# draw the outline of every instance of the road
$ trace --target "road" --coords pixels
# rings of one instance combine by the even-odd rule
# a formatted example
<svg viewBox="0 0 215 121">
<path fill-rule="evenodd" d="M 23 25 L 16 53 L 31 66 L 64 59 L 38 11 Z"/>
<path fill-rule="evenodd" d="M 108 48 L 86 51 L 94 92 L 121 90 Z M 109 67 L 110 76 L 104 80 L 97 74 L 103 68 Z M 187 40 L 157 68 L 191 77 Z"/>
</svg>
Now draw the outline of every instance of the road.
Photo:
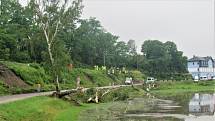
<svg viewBox="0 0 215 121">
<path fill-rule="evenodd" d="M 20 94 L 12 95 L 4 96 L 0 96 L 0 104 L 8 103 L 11 102 L 19 100 L 21 100 L 33 97 L 40 96 L 45 96 L 50 95 L 55 91 L 51 91 L 49 92 L 44 92 L 36 93 Z M 100 87 L 96 87 L 96 89 L 110 89 L 122 87 L 127 87 L 132 85 L 116 85 L 114 86 L 108 86 Z M 134 84 L 134 86 L 143 85 L 141 84 Z M 89 88 L 84 88 L 84 90 L 87 90 L 91 88 Z M 62 92 L 66 91 L 70 91 L 68 90 L 63 90 Z M 76 90 L 74 89 L 73 89 L 71 90 Z"/>
</svg>

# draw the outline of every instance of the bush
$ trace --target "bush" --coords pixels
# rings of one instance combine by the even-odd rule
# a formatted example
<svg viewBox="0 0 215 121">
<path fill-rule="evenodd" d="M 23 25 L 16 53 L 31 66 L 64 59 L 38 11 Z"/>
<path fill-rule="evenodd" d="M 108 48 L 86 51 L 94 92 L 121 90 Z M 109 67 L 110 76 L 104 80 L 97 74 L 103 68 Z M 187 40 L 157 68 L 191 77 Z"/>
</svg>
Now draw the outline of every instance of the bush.
<svg viewBox="0 0 215 121">
<path fill-rule="evenodd" d="M 0 95 L 8 94 L 9 93 L 7 88 L 5 84 L 4 84 L 2 80 L 0 80 Z"/>
<path fill-rule="evenodd" d="M 136 71 L 130 71 L 131 77 L 134 79 L 132 80 L 141 81 L 147 78 L 146 77 L 143 73 L 140 72 L 140 71 L 134 70 Z"/>
</svg>

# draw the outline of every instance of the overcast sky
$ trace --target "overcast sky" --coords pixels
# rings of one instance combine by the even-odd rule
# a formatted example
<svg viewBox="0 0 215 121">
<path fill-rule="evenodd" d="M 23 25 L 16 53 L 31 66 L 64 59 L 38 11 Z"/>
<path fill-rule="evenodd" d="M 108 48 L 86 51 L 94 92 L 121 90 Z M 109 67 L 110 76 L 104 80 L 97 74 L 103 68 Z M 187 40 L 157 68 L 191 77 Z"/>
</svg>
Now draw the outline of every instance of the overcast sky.
<svg viewBox="0 0 215 121">
<path fill-rule="evenodd" d="M 95 17 L 99 20 L 106 30 L 116 35 L 120 36 L 120 40 L 127 41 L 131 39 L 137 40 L 136 41 L 139 51 L 144 40 L 150 39 L 154 39 L 164 41 L 172 41 L 176 43 L 179 50 L 183 51 L 185 55 L 190 57 L 194 55 L 205 56 L 211 56 L 215 57 L 214 20 L 214 4 L 213 0 L 83 0 L 84 7 L 83 14 L 83 18 Z"/>
<path fill-rule="evenodd" d="M 130 38 L 136 40 L 136 44 L 140 52 L 141 46 L 144 40 L 153 39 L 164 41 L 172 41 L 176 43 L 179 50 L 183 51 L 185 56 L 192 57 L 193 55 L 204 56 L 211 56 L 215 57 L 214 20 L 214 0 L 83 0 L 84 7 L 83 12 L 82 18 L 96 17 L 101 23 L 106 30 L 118 36 L 120 36 L 120 40 L 127 42 Z M 28 0 L 19 0 L 23 2 Z"/>
</svg>

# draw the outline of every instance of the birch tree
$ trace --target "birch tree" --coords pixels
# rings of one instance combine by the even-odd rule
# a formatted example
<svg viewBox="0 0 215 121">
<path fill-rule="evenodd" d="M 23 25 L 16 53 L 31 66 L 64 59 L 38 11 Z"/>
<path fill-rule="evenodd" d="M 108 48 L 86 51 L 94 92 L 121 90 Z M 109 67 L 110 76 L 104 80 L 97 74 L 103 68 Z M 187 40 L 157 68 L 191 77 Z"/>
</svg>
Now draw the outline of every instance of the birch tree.
<svg viewBox="0 0 215 121">
<path fill-rule="evenodd" d="M 51 67 L 50 68 L 55 80 L 56 87 L 56 91 L 60 93 L 59 77 L 59 73 L 57 63 L 56 59 L 60 59 L 61 58 L 57 58 L 53 55 L 57 50 L 54 49 L 54 45 L 60 38 L 57 37 L 60 31 L 61 31 L 65 28 L 68 28 L 68 26 L 75 26 L 76 21 L 77 21 L 80 16 L 82 7 L 82 0 L 33 0 L 30 2 L 34 2 L 35 17 L 35 19 L 37 22 L 44 35 L 45 40 L 47 44 L 47 50 L 50 62 Z"/>
</svg>

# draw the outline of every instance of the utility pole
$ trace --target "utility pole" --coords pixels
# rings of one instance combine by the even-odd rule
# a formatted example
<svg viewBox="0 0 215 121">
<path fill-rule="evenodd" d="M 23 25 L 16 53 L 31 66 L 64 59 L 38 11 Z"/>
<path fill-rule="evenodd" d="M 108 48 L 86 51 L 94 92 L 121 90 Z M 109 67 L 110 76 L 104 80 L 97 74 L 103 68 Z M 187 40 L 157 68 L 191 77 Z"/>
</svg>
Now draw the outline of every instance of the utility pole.
<svg viewBox="0 0 215 121">
<path fill-rule="evenodd" d="M 103 65 L 106 66 L 106 59 L 105 50 L 103 53 Z"/>
<path fill-rule="evenodd" d="M 138 59 L 138 54 L 136 52 L 135 56 L 136 54 L 136 69 L 139 70 Z"/>
<path fill-rule="evenodd" d="M 2 13 L 2 0 L 0 0 L 0 16 Z"/>
<path fill-rule="evenodd" d="M 214 56 L 215 54 L 215 0 L 213 0 L 214 4 L 213 3 L 213 8 L 214 12 L 213 10 L 214 14 L 213 12 L 214 16 L 214 21 L 213 19 L 214 23 L 214 35 L 213 33 L 214 41 Z"/>
<path fill-rule="evenodd" d="M 214 56 L 215 56 L 215 0 L 213 0 L 214 4 L 213 4 L 213 14 L 214 14 L 214 20 L 213 21 L 214 21 L 214 33 L 213 33 L 213 37 L 214 37 Z M 214 66 L 213 66 L 213 72 L 215 77 L 215 64 L 214 64 Z M 215 62 L 214 63 L 215 63 Z"/>
</svg>

